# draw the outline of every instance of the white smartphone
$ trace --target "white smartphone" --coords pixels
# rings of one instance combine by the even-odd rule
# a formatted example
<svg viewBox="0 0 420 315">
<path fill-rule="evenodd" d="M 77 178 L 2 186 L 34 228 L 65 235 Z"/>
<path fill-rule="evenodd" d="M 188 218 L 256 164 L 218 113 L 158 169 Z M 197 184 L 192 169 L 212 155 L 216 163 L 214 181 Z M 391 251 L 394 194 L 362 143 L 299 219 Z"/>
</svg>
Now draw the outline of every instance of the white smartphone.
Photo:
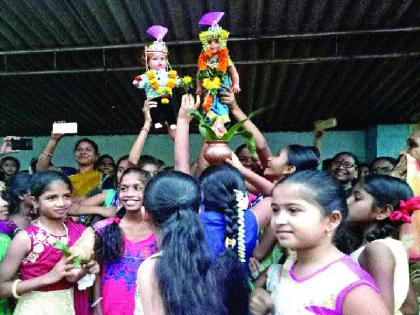
<svg viewBox="0 0 420 315">
<path fill-rule="evenodd" d="M 73 122 L 69 123 L 54 123 L 52 132 L 55 134 L 77 134 L 78 130 L 78 127 L 77 122 Z"/>
</svg>

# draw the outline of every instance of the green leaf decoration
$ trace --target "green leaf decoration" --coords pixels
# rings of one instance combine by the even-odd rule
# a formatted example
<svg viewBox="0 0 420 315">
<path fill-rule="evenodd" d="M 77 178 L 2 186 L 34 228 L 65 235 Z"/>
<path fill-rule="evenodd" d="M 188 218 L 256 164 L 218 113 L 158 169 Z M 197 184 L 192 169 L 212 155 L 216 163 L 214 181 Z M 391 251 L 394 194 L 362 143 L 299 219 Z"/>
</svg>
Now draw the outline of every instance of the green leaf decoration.
<svg viewBox="0 0 420 315">
<path fill-rule="evenodd" d="M 205 119 L 203 115 L 197 110 L 191 110 L 190 112 L 189 110 L 189 115 L 193 116 L 198 119 L 199 123 L 199 131 L 202 136 L 205 140 L 217 140 L 219 139 L 215 133 L 211 128 L 205 121 Z"/>
<path fill-rule="evenodd" d="M 256 157 L 256 145 L 255 141 L 251 132 L 244 130 L 241 131 L 237 133 L 237 134 L 242 136 L 245 140 L 246 145 L 252 156 Z"/>
<path fill-rule="evenodd" d="M 63 243 L 58 241 L 53 244 L 53 246 L 63 253 L 66 257 L 68 257 L 72 255 L 72 254 L 69 248 Z M 82 264 L 83 263 L 87 263 L 87 261 L 83 261 L 83 260 L 77 257 L 75 257 L 72 261 L 75 268 L 79 268 Z"/>
<path fill-rule="evenodd" d="M 71 252 L 67 246 L 63 243 L 58 241 L 59 242 L 56 242 L 52 245 L 60 251 L 67 257 L 71 256 L 72 253 Z"/>
</svg>

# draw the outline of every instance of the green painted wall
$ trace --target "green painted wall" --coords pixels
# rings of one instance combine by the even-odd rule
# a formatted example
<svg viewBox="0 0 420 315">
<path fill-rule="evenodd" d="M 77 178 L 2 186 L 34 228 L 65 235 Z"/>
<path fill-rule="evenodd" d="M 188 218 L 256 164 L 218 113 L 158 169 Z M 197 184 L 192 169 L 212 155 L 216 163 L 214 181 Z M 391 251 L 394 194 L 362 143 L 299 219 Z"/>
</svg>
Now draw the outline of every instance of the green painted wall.
<svg viewBox="0 0 420 315">
<path fill-rule="evenodd" d="M 325 133 L 322 145 L 322 159 L 328 158 L 340 151 L 349 151 L 355 153 L 361 161 L 369 161 L 377 156 L 386 155 L 397 157 L 399 152 L 404 148 L 409 131 L 409 125 L 381 125 L 362 131 L 329 131 Z M 89 137 L 98 143 L 101 153 L 111 154 L 115 159 L 128 153 L 136 137 L 132 135 L 116 135 L 114 136 L 95 136 Z M 313 145 L 313 135 L 309 132 L 281 132 L 279 133 L 266 133 L 265 136 L 270 147 L 275 155 L 283 146 L 294 143 L 305 145 Z M 163 160 L 169 165 L 173 165 L 173 144 L 168 135 L 152 135 L 148 137 L 143 154 L 151 155 Z M 74 144 L 81 137 L 73 136 L 67 136 L 62 139 L 54 155 L 53 161 L 56 166 L 75 166 L 73 155 Z M 34 150 L 18 152 L 14 155 L 22 162 L 22 168 L 27 170 L 31 158 L 39 155 L 48 141 L 48 137 L 34 137 Z M 198 154 L 202 141 L 200 135 L 194 134 L 190 136 L 191 158 L 194 159 Z M 230 147 L 235 148 L 242 143 L 241 138 L 234 138 Z"/>
</svg>

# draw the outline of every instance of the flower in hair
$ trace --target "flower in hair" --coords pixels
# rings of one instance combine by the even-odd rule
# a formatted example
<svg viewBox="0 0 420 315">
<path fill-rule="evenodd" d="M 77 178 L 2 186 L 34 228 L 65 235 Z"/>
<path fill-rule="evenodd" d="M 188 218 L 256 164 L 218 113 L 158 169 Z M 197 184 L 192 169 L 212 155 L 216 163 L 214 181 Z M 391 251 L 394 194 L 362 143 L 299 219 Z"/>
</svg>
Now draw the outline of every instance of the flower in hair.
<svg viewBox="0 0 420 315">
<path fill-rule="evenodd" d="M 112 219 L 113 223 L 114 223 L 118 225 L 120 224 L 121 220 L 120 218 L 116 217 L 115 217 Z"/>
<path fill-rule="evenodd" d="M 416 196 L 416 197 L 409 198 L 408 200 L 404 201 L 400 201 L 400 205 L 398 209 L 390 213 L 389 219 L 394 222 L 399 221 L 401 221 L 405 223 L 411 223 L 412 221 L 410 214 L 410 213 L 420 209 L 420 196 Z"/>
<path fill-rule="evenodd" d="M 234 191 L 236 199 L 236 208 L 238 216 L 238 257 L 240 261 L 244 263 L 246 262 L 245 255 L 246 250 L 245 241 L 245 219 L 244 215 L 246 210 L 248 206 L 248 200 L 247 193 L 236 189 Z"/>
</svg>

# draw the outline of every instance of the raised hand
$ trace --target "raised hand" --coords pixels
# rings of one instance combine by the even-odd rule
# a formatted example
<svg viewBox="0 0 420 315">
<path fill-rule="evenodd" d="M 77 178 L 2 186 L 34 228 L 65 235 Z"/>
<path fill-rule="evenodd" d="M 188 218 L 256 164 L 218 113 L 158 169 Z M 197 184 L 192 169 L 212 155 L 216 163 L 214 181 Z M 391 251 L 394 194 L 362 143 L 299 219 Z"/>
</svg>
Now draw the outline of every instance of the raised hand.
<svg viewBox="0 0 420 315">
<path fill-rule="evenodd" d="M 19 137 L 11 136 L 7 136 L 3 138 L 3 142 L 1 146 L 0 147 L 0 155 L 5 155 L 7 154 L 19 152 L 19 150 L 13 150 L 12 147 L 11 141 L 14 140 L 18 140 L 21 138 Z"/>
</svg>

